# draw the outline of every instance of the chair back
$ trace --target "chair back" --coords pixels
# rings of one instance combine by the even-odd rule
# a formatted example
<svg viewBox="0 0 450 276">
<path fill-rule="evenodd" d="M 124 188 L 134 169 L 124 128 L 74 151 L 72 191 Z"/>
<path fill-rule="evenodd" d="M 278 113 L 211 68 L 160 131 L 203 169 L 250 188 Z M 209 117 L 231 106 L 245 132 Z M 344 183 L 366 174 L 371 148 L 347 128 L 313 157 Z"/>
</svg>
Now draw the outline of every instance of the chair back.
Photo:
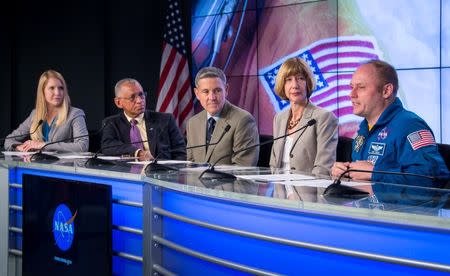
<svg viewBox="0 0 450 276">
<path fill-rule="evenodd" d="M 338 143 L 336 151 L 336 161 L 339 162 L 351 162 L 352 148 L 352 138 L 344 137 L 339 135 L 338 139 Z"/>
</svg>

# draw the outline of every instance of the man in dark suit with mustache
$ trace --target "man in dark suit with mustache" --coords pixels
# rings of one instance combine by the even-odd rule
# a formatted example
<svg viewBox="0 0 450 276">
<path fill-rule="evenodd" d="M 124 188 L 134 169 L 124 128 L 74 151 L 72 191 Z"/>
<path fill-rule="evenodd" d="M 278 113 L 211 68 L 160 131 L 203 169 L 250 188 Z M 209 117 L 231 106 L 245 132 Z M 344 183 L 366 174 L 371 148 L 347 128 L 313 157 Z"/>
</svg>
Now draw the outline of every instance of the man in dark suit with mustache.
<svg viewBox="0 0 450 276">
<path fill-rule="evenodd" d="M 105 127 L 103 131 L 101 146 L 102 146 L 102 152 L 107 155 L 126 155 L 138 157 L 141 160 L 151 160 L 157 157 L 161 159 L 182 160 L 186 159 L 185 141 L 177 126 L 174 118 L 171 114 L 151 111 L 146 111 L 146 94 L 138 81 L 130 78 L 119 80 L 115 86 L 115 96 L 114 101 L 117 107 L 124 111 L 118 114 L 104 119 Z"/>
</svg>

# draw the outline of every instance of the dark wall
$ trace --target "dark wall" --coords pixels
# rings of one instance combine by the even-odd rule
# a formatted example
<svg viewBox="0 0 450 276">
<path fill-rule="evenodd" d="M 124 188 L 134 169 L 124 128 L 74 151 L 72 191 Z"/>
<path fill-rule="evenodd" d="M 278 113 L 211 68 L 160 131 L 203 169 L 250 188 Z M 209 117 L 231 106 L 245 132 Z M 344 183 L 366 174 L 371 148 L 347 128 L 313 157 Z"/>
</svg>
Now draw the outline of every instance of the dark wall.
<svg viewBox="0 0 450 276">
<path fill-rule="evenodd" d="M 15 9 L 1 19 L 0 68 L 1 72 L 0 85 L 2 96 L 0 115 L 3 119 L 0 124 L 2 137 L 18 126 L 29 114 L 34 107 L 38 80 L 42 72 L 48 69 L 53 69 L 62 73 L 67 83 L 73 106 L 81 108 L 86 112 L 88 128 L 92 130 L 99 128 L 101 119 L 117 112 L 113 102 L 115 82 L 124 77 L 133 77 L 140 81 L 145 90 L 149 92 L 148 107 L 154 110 L 159 74 L 159 69 L 162 39 L 162 3 L 158 1 L 134 0 L 121 1 L 117 0 L 105 1 L 80 0 L 64 2 L 53 0 L 43 2 L 18 0 Z"/>
<path fill-rule="evenodd" d="M 105 35 L 110 45 L 106 47 L 105 56 L 105 64 L 107 75 L 107 83 L 109 94 L 107 95 L 106 108 L 107 113 L 116 112 L 117 110 L 112 103 L 112 99 L 114 96 L 114 86 L 117 81 L 125 77 L 133 77 L 140 81 L 144 88 L 149 94 L 147 101 L 148 108 L 154 109 L 156 105 L 156 93 L 158 85 L 162 44 L 163 28 L 163 12 L 164 0 L 157 1 L 139 0 L 123 1 L 113 0 L 113 4 L 109 3 L 108 27 L 106 28 Z"/>
<path fill-rule="evenodd" d="M 8 134 L 11 127 L 10 123 L 11 111 L 11 66 L 12 62 L 11 57 L 11 32 L 10 17 L 6 13 L 6 9 L 1 9 L 0 14 L 0 93 L 1 97 L 0 104 L 0 118 L 2 118 L 0 125 L 0 137 L 4 137 L 7 133 Z"/>
</svg>

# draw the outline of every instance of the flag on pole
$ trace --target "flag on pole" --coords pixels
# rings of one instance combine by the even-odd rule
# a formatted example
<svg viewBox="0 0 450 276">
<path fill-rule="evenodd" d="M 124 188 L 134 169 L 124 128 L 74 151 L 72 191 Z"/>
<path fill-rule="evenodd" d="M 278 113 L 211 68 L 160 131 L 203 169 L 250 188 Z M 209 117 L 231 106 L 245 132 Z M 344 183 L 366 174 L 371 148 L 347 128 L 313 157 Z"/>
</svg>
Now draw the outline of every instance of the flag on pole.
<svg viewBox="0 0 450 276">
<path fill-rule="evenodd" d="M 186 57 L 186 38 L 183 27 L 181 14 L 182 8 L 179 0 L 168 0 L 167 7 L 165 15 L 164 38 L 160 71 L 159 87 L 158 89 L 156 110 L 160 112 L 165 112 L 172 113 L 176 120 L 182 132 L 184 133 L 187 121 L 187 119 L 193 115 L 193 104 L 191 82 L 188 59 Z"/>
</svg>

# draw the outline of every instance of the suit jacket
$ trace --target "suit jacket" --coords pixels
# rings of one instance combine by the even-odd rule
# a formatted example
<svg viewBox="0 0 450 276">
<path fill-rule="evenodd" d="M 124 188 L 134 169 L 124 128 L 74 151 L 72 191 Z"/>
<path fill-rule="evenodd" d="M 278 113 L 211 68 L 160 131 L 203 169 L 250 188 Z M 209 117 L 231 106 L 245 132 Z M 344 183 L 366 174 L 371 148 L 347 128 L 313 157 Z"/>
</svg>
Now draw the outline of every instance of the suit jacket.
<svg viewBox="0 0 450 276">
<path fill-rule="evenodd" d="M 48 137 L 48 142 L 52 142 L 86 135 L 88 135 L 88 132 L 85 121 L 85 114 L 83 110 L 74 107 L 70 107 L 66 122 L 58 126 L 51 127 Z M 55 143 L 45 147 L 45 150 L 59 151 L 64 152 L 83 152 L 88 151 L 89 145 L 89 137 L 87 136 L 86 137 L 78 138 L 68 142 Z M 6 139 L 4 146 L 6 150 L 12 150 L 17 145 L 21 144 L 26 140 L 30 139 L 30 135 L 25 135 L 30 133 L 31 124 L 35 111 L 34 109 L 25 121 L 15 130 L 6 137 L 9 137 L 23 134 L 25 136 L 20 138 Z"/>
<path fill-rule="evenodd" d="M 329 176 L 331 168 L 335 161 L 336 157 L 336 150 L 338 139 L 338 121 L 334 114 L 326 110 L 309 103 L 308 104 L 299 123 L 299 127 L 306 125 L 308 121 L 314 118 L 316 122 L 315 124 L 306 128 L 305 132 L 301 136 L 302 130 L 292 135 L 293 143 L 290 160 L 291 169 L 299 171 L 310 172 L 317 175 L 325 175 Z M 289 108 L 275 115 L 273 123 L 273 134 L 275 138 L 287 134 L 287 127 L 290 110 Z M 282 161 L 285 142 L 285 138 L 274 141 L 271 154 L 270 167 L 279 168 L 282 166 Z"/>
<path fill-rule="evenodd" d="M 146 126 L 147 138 L 149 140 L 150 152 L 154 157 L 159 159 L 182 160 L 186 160 L 185 142 L 176 123 L 174 118 L 171 114 L 151 111 L 145 111 L 144 117 Z M 130 131 L 131 125 L 123 112 L 119 113 L 103 120 L 105 127 L 102 134 L 101 149 L 104 154 L 109 155 L 129 155 L 133 156 L 137 149 L 136 145 L 131 144 L 130 135 Z"/>
<path fill-rule="evenodd" d="M 256 166 L 259 155 L 259 147 L 257 147 L 234 154 L 237 151 L 253 145 L 259 144 L 259 135 L 255 119 L 250 113 L 226 101 L 220 114 L 220 118 L 217 122 L 213 133 L 211 137 L 211 143 L 217 142 L 227 125 L 231 126 L 230 130 L 224 135 L 222 139 L 217 145 L 209 146 L 207 152 L 205 147 L 201 147 L 187 150 L 187 157 L 189 161 L 197 162 L 201 163 L 205 162 L 213 164 L 223 156 L 230 155 L 220 160 L 218 164 L 236 164 L 246 166 Z M 204 145 L 206 141 L 207 111 L 203 111 L 190 118 L 187 125 L 187 146 Z"/>
</svg>

